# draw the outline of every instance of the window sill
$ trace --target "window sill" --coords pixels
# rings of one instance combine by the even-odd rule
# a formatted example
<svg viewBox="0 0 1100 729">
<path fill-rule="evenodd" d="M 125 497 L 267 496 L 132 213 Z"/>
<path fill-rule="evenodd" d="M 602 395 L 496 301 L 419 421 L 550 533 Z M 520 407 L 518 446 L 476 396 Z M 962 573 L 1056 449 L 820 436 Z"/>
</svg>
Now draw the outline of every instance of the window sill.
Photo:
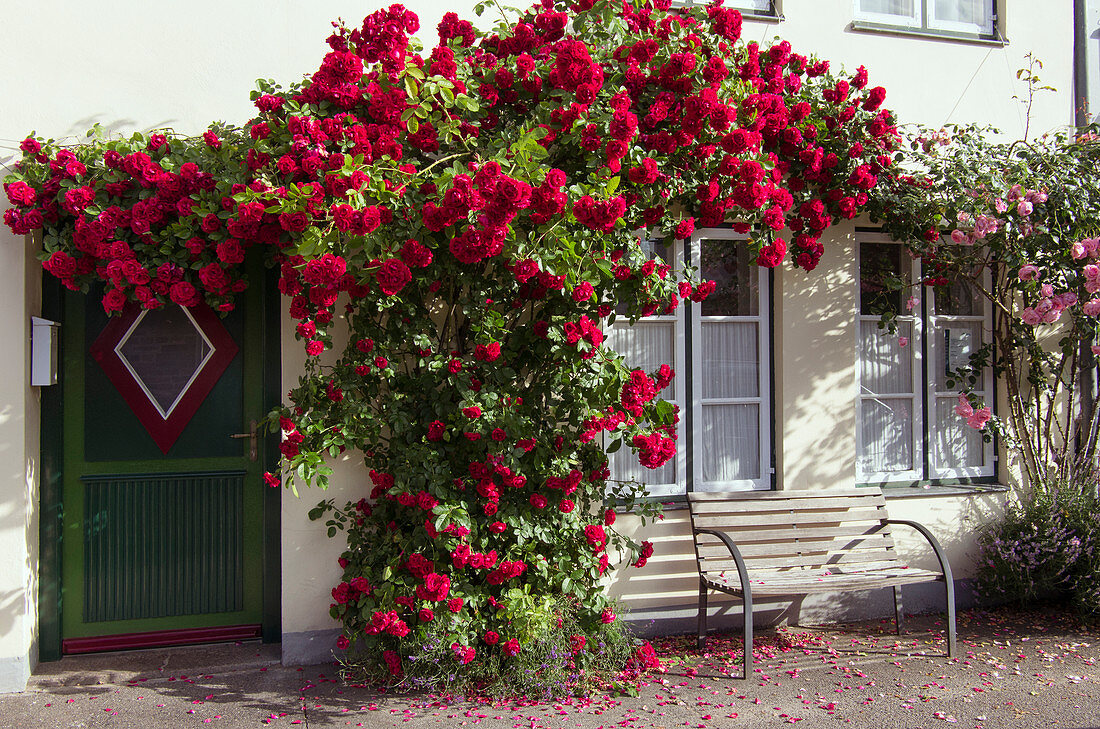
<svg viewBox="0 0 1100 729">
<path fill-rule="evenodd" d="M 851 31 L 893 35 L 951 42 L 958 42 L 976 45 L 995 47 L 1003 47 L 1009 45 L 1009 41 L 1003 38 L 972 35 L 947 31 L 899 26 L 895 26 L 864 21 L 852 21 L 849 27 Z"/>
<path fill-rule="evenodd" d="M 1006 493 L 1011 490 L 1008 486 L 992 483 L 988 484 L 929 485 L 882 487 L 883 495 L 888 499 L 895 499 L 918 498 L 948 496 L 969 496 L 993 493 Z"/>
</svg>

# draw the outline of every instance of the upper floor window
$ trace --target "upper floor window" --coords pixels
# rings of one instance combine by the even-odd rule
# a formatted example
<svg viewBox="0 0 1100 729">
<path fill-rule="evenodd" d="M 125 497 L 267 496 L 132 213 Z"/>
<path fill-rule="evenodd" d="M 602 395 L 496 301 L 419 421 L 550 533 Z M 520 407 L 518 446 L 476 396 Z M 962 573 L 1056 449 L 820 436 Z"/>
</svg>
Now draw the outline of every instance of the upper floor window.
<svg viewBox="0 0 1100 729">
<path fill-rule="evenodd" d="M 854 0 L 856 20 L 920 30 L 990 36 L 994 34 L 994 24 L 996 17 L 996 0 Z"/>
<path fill-rule="evenodd" d="M 774 19 L 778 15 L 775 0 L 724 0 L 722 4 L 727 7 L 740 9 L 746 17 L 761 16 Z M 673 6 L 710 5 L 710 0 L 673 0 Z"/>
</svg>

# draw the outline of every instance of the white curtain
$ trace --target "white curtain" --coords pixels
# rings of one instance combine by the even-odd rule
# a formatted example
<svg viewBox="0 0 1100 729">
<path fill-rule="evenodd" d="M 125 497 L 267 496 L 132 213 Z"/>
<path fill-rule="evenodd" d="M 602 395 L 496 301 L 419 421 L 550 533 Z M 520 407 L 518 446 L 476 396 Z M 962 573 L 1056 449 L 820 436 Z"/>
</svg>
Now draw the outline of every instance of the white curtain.
<svg viewBox="0 0 1100 729">
<path fill-rule="evenodd" d="M 724 5 L 747 10 L 765 11 L 770 9 L 771 0 L 725 0 Z M 702 2 L 696 2 L 696 4 L 705 4 Z"/>
<path fill-rule="evenodd" d="M 638 321 L 634 326 L 620 325 L 612 327 L 609 333 L 609 346 L 622 355 L 628 367 L 641 369 L 650 374 L 664 363 L 676 368 L 674 343 L 675 321 Z M 631 480 L 653 486 L 668 485 L 666 489 L 650 488 L 651 495 L 674 492 L 677 479 L 674 458 L 659 469 L 649 469 L 639 465 L 637 457 L 627 443 L 618 452 L 609 455 L 611 478 L 615 480 Z M 658 394 L 664 399 L 674 402 L 673 395 L 675 384 Z M 683 443 L 678 443 L 678 448 L 683 447 Z"/>
<path fill-rule="evenodd" d="M 980 467 L 984 465 L 984 445 L 980 431 L 970 427 L 954 410 L 958 401 L 957 396 L 936 397 L 934 437 L 934 464 L 937 470 Z"/>
<path fill-rule="evenodd" d="M 661 364 L 667 364 L 675 368 L 674 347 L 675 321 L 638 321 L 634 326 L 616 325 L 609 331 L 608 344 L 613 350 L 623 355 L 626 365 L 631 368 L 640 368 L 649 373 L 659 368 Z M 668 390 L 663 393 L 666 400 L 671 396 Z"/>
<path fill-rule="evenodd" d="M 734 405 L 704 405 L 696 429 L 701 443 L 702 471 L 702 483 L 695 484 L 697 490 L 723 489 L 722 482 L 760 479 L 759 404 L 739 404 Z"/>
<path fill-rule="evenodd" d="M 991 4 L 989 0 L 935 0 L 934 5 L 935 19 L 939 21 L 968 24 L 972 24 L 984 27 L 990 22 Z"/>
<path fill-rule="evenodd" d="M 902 16 L 913 18 L 917 17 L 916 6 L 917 0 L 859 0 L 859 7 L 864 12 L 891 15 Z"/>
<path fill-rule="evenodd" d="M 860 376 L 861 390 L 864 395 L 873 394 L 900 394 L 913 392 L 912 373 L 912 356 L 916 343 L 910 341 L 905 347 L 901 346 L 901 336 L 912 340 L 912 322 L 898 322 L 898 334 L 892 334 L 878 328 L 878 320 L 860 322 Z"/>
<path fill-rule="evenodd" d="M 757 322 L 709 322 L 702 320 L 700 328 L 702 342 L 701 375 L 702 395 L 703 399 L 759 397 L 759 353 L 758 349 L 759 331 Z"/>
<path fill-rule="evenodd" d="M 857 458 L 857 469 L 862 477 L 871 474 L 908 471 L 914 468 L 912 448 L 913 444 L 913 400 L 909 398 L 892 399 L 863 399 L 860 404 L 861 448 Z"/>
</svg>

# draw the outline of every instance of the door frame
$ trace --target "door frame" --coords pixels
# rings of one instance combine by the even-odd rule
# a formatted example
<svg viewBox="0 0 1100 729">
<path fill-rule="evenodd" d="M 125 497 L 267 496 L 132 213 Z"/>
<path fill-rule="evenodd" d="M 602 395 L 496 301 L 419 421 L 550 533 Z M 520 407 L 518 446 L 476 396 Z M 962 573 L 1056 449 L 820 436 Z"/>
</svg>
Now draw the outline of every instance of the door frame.
<svg viewBox="0 0 1100 729">
<path fill-rule="evenodd" d="M 39 589 L 38 604 L 38 659 L 42 662 L 59 660 L 62 656 L 62 525 L 64 509 L 62 498 L 63 474 L 63 397 L 65 384 L 62 377 L 56 385 L 41 388 L 40 447 Z M 262 493 L 262 639 L 264 643 L 279 642 L 281 634 L 281 488 L 263 488 Z M 263 359 L 261 391 L 264 402 L 272 407 L 281 401 L 280 301 L 276 284 L 277 270 L 263 268 L 255 256 L 250 262 L 251 285 L 261 287 L 261 325 L 259 334 Z M 65 323 L 65 290 L 56 277 L 43 274 L 42 317 Z M 265 471 L 277 469 L 279 437 L 277 433 L 260 438 L 260 460 Z M 63 361 L 63 353 L 59 352 L 58 361 Z"/>
</svg>

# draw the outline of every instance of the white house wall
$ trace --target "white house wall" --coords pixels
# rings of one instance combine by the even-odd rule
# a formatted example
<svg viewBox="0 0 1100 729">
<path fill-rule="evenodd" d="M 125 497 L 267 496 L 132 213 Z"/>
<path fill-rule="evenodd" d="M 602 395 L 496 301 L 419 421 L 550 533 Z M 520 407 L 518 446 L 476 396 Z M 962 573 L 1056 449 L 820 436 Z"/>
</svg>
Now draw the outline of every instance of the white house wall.
<svg viewBox="0 0 1100 729">
<path fill-rule="evenodd" d="M 197 134 L 213 119 L 241 123 L 253 114 L 247 95 L 257 76 L 289 82 L 317 68 L 332 19 L 343 16 L 351 25 L 388 2 L 253 0 L 151 3 L 146 0 L 104 0 L 93 4 L 51 0 L 28 3 L 0 0 L 4 29 L 0 76 L 4 79 L 0 137 L 0 166 L 16 159 L 18 142 L 28 133 L 75 140 L 95 122 L 116 133 L 164 127 Z M 1032 130 L 1043 131 L 1072 121 L 1072 3 L 1007 0 L 1002 13 L 1007 46 L 850 31 L 853 0 L 780 0 L 783 23 L 746 21 L 744 37 L 764 41 L 781 34 L 800 52 L 812 52 L 850 70 L 863 63 L 875 84 L 888 88 L 887 104 L 905 120 L 935 125 L 969 121 L 992 123 L 1015 137 L 1023 132 L 1023 112 L 1012 96 L 1025 90 L 1014 74 L 1030 51 L 1044 62 L 1043 78 L 1060 90 L 1040 96 L 1033 113 Z M 783 488 L 833 488 L 852 485 L 855 471 L 855 284 L 853 227 L 841 225 L 825 238 L 826 256 L 812 276 L 786 270 L 777 273 L 775 289 L 776 419 L 777 484 Z M 5 228 L 0 231 L 0 284 L 7 300 L 0 317 L 0 335 L 9 346 L 0 349 L 0 551 L 0 692 L 22 689 L 35 660 L 37 565 L 38 392 L 27 386 L 27 349 L 13 344 L 29 341 L 29 317 L 39 309 L 40 268 L 31 251 Z M 337 576 L 338 545 L 304 514 L 323 495 L 312 491 L 297 501 L 288 495 L 283 506 L 283 628 L 288 662 L 324 655 L 334 627 L 327 617 L 329 590 Z M 638 535 L 656 541 L 658 552 L 645 570 L 633 570 L 610 589 L 640 611 L 670 606 L 682 611 L 695 600 L 684 512 L 674 510 L 662 524 Z M 945 539 L 962 576 L 968 576 L 973 541 L 959 537 L 1000 511 L 998 497 L 934 497 L 890 502 L 894 515 L 925 520 Z M 437 21 L 449 9 L 469 17 L 470 1 L 415 0 L 407 4 L 421 15 L 421 36 L 431 43 Z M 339 499 L 362 493 L 363 470 L 350 462 L 341 465 L 328 496 Z M 285 321 L 283 362 L 284 386 L 296 382 L 300 351 Z M 1089 31 L 1095 71 L 1096 5 L 1093 1 Z M 630 517 L 619 522 L 630 531 Z"/>
</svg>

